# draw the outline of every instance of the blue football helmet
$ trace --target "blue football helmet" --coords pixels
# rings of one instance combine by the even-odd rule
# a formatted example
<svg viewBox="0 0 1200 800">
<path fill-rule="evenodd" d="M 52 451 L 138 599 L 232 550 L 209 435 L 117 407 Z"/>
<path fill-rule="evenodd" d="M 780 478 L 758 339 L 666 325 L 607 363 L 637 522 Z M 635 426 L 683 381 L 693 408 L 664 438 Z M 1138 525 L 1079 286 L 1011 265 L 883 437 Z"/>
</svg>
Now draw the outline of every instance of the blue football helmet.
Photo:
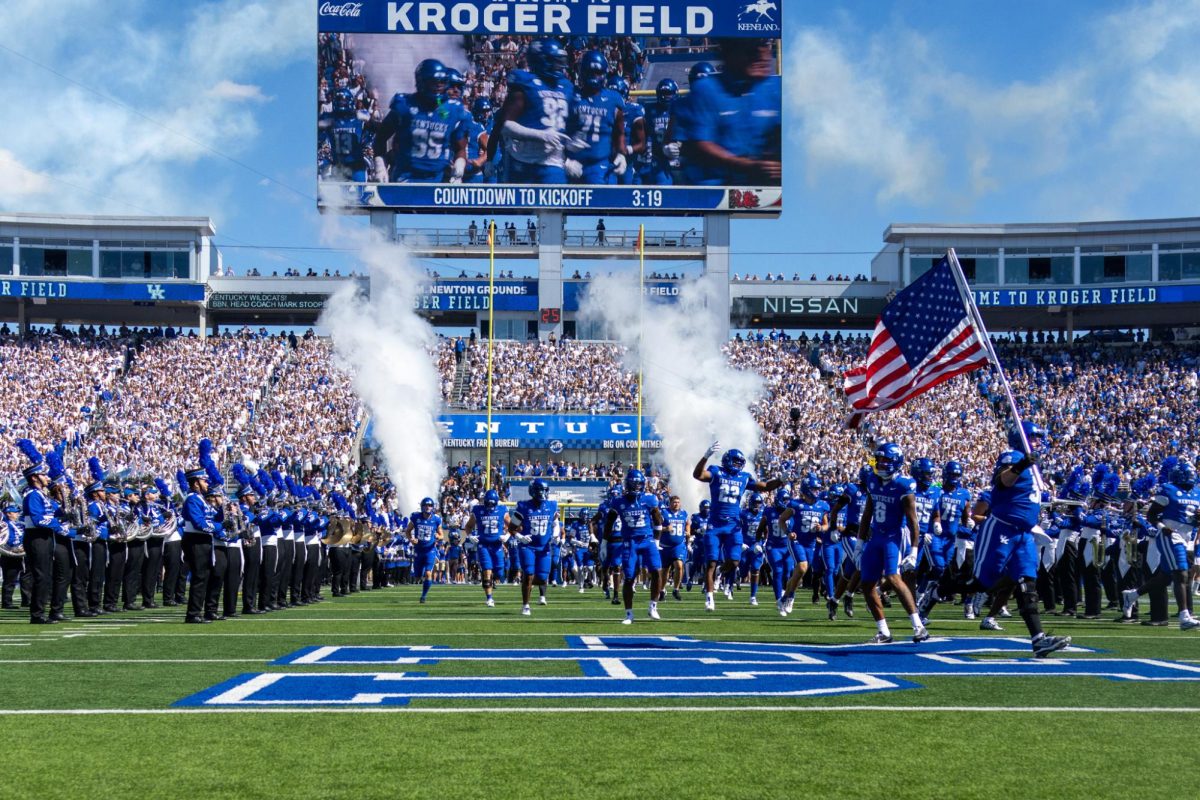
<svg viewBox="0 0 1200 800">
<path fill-rule="evenodd" d="M 761 494 L 757 492 L 751 492 L 747 498 L 747 509 L 752 512 L 756 512 L 762 508 L 763 504 L 763 498 Z"/>
<path fill-rule="evenodd" d="M 723 454 L 721 461 L 721 466 L 725 471 L 735 473 L 742 471 L 746 463 L 745 455 L 739 449 L 730 449 Z"/>
<path fill-rule="evenodd" d="M 1021 427 L 1032 451 L 1037 452 L 1045 446 L 1048 432 L 1044 427 L 1029 421 L 1022 421 Z M 1025 451 L 1021 441 L 1021 432 L 1014 426 L 1008 431 L 1007 442 L 1010 449 L 1024 453 Z"/>
<path fill-rule="evenodd" d="M 454 68 L 447 68 L 446 73 L 447 73 L 446 82 L 447 89 L 456 88 L 461 92 L 465 87 L 465 79 L 461 72 Z"/>
<path fill-rule="evenodd" d="M 961 480 L 963 473 L 963 468 L 959 462 L 952 460 L 943 465 L 942 476 L 943 487 L 947 489 L 955 489 L 961 484 Z"/>
<path fill-rule="evenodd" d="M 1191 462 L 1184 460 L 1180 460 L 1172 468 L 1170 474 L 1170 482 L 1177 487 L 1186 491 L 1194 488 L 1197 480 L 1197 470 Z"/>
<path fill-rule="evenodd" d="M 621 493 L 620 489 L 615 485 L 611 485 L 606 491 L 607 499 L 614 500 L 620 497 Z"/>
<path fill-rule="evenodd" d="M 497 491 L 493 489 L 486 492 L 484 498 L 484 503 L 487 508 L 492 509 L 496 508 L 499 505 L 500 497 Z"/>
<path fill-rule="evenodd" d="M 874 473 L 870 466 L 864 466 L 860 468 L 858 475 L 858 483 L 864 487 Z"/>
<path fill-rule="evenodd" d="M 711 502 L 708 500 L 702 500 L 699 505 L 699 510 L 698 512 L 700 516 L 705 517 L 708 515 L 711 507 Z"/>
<path fill-rule="evenodd" d="M 614 75 L 609 78 L 607 82 L 607 88 L 617 92 L 623 99 L 627 100 L 630 92 L 630 87 L 627 81 L 621 75 Z"/>
<path fill-rule="evenodd" d="M 792 500 L 791 492 L 785 487 L 781 487 L 776 490 L 774 497 L 774 505 L 780 509 L 785 508 Z"/>
<path fill-rule="evenodd" d="M 439 100 L 445 93 L 449 77 L 449 72 L 446 66 L 440 61 L 436 59 L 425 59 L 419 63 L 415 71 L 415 85 L 418 94 L 428 100 Z"/>
<path fill-rule="evenodd" d="M 816 474 L 809 473 L 802 479 L 800 488 L 802 495 L 816 499 L 824 486 Z"/>
<path fill-rule="evenodd" d="M 875 462 L 874 469 L 876 476 L 887 481 L 899 473 L 904 463 L 904 455 L 902 450 L 896 443 L 886 443 L 876 448 L 874 455 Z"/>
<path fill-rule="evenodd" d="M 577 71 L 579 85 L 597 91 L 605 87 L 608 77 L 609 63 L 606 57 L 598 51 L 592 50 L 584 54 L 579 64 Z"/>
<path fill-rule="evenodd" d="M 911 469 L 911 476 L 923 487 L 927 487 L 932 484 L 934 478 L 935 466 L 931 459 L 925 458 L 919 458 L 913 462 Z"/>
<path fill-rule="evenodd" d="M 672 78 L 664 78 L 658 84 L 656 88 L 656 96 L 659 104 L 664 106 L 669 104 L 675 99 L 678 94 L 678 84 Z"/>
<path fill-rule="evenodd" d="M 420 509 L 423 514 L 428 514 L 432 513 L 435 507 L 435 504 L 432 498 L 426 497 L 420 501 Z"/>
<path fill-rule="evenodd" d="M 565 77 L 567 73 L 567 53 L 560 43 L 556 39 L 545 37 L 534 40 L 527 48 L 526 58 L 529 70 L 542 79 L 557 81 Z"/>
<path fill-rule="evenodd" d="M 355 103 L 353 93 L 347 88 L 343 88 L 335 91 L 332 100 L 332 106 L 335 114 L 341 116 L 346 116 L 354 113 L 355 109 Z"/>
<path fill-rule="evenodd" d="M 830 488 L 827 494 L 831 502 L 832 501 L 843 496 L 846 492 L 846 486 L 842 483 L 835 483 Z"/>
<path fill-rule="evenodd" d="M 491 100 L 485 97 L 475 99 L 472 110 L 472 114 L 475 121 L 481 124 L 485 124 L 491 117 L 493 112 L 493 106 Z"/>
<path fill-rule="evenodd" d="M 549 493 L 549 484 L 544 480 L 538 478 L 530 482 L 528 489 L 531 500 L 541 501 L 546 499 Z"/>
<path fill-rule="evenodd" d="M 695 85 L 697 81 L 715 74 L 717 71 L 710 62 L 702 61 L 696 63 L 689 69 L 688 78 L 690 87 Z"/>
<path fill-rule="evenodd" d="M 627 473 L 624 479 L 624 491 L 625 495 L 630 497 L 639 496 L 645 491 L 646 485 L 646 479 L 644 473 L 640 470 L 631 468 Z"/>
</svg>

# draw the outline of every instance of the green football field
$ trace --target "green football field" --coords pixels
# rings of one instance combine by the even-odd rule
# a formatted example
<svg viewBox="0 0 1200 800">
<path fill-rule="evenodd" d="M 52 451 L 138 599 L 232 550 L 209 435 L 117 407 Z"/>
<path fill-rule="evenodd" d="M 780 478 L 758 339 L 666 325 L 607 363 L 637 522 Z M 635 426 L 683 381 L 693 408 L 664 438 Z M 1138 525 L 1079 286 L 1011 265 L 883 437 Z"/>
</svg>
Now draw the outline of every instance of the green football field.
<svg viewBox="0 0 1200 800">
<path fill-rule="evenodd" d="M 1179 630 L 1049 618 L 1048 629 L 1072 635 L 1080 648 L 1047 662 L 1030 659 L 1019 619 L 1008 620 L 1006 633 L 984 634 L 954 606 L 938 608 L 931 642 L 912 646 L 899 608 L 891 616 L 896 646 L 857 647 L 875 631 L 865 612 L 832 623 L 803 597 L 790 618 L 779 618 L 767 590 L 762 608 L 749 608 L 745 591 L 707 615 L 697 591 L 663 603 L 661 622 L 647 620 L 641 593 L 636 625 L 621 626 L 622 613 L 596 593 L 551 588 L 549 605 L 523 619 L 515 586 L 497 589 L 498 607 L 486 609 L 478 587 L 435 587 L 422 607 L 415 587 L 392 588 L 259 617 L 186 627 L 181 613 L 133 612 L 39 628 L 11 610 L 0 617 L 0 711 L 6 762 L 0 797 L 116 796 L 203 797 L 627 797 L 766 798 L 798 796 L 984 798 L 1115 797 L 1191 793 L 1167 758 L 1191 744 L 1200 714 L 1200 636 Z M 312 663 L 274 664 L 287 656 Z"/>
</svg>

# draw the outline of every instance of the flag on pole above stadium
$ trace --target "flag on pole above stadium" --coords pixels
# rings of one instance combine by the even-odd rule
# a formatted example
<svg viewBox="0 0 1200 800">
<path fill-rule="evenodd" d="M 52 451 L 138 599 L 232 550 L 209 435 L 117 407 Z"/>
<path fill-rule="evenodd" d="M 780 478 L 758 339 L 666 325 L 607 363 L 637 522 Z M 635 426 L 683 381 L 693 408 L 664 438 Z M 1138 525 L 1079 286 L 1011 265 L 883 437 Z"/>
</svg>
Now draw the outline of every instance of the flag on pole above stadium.
<svg viewBox="0 0 1200 800">
<path fill-rule="evenodd" d="M 902 290 L 886 305 L 877 321 L 864 365 L 844 372 L 845 396 L 854 410 L 847 422 L 848 427 L 857 428 L 866 413 L 896 408 L 943 382 L 986 365 L 990 358 L 969 295 L 964 293 L 965 281 L 958 280 L 950 261 L 958 261 L 951 250 L 935 267 Z"/>
</svg>

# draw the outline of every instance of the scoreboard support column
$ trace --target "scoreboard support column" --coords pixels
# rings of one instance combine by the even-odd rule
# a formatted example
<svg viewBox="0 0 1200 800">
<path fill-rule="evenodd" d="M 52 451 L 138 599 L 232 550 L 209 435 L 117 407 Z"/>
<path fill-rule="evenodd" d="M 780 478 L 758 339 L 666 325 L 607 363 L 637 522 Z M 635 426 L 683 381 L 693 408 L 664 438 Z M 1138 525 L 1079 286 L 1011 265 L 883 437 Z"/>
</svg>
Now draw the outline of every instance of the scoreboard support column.
<svg viewBox="0 0 1200 800">
<path fill-rule="evenodd" d="M 729 216 L 725 214 L 705 214 L 705 274 L 713 279 L 716 288 L 718 308 L 726 325 L 725 338 L 728 338 L 731 307 L 730 270 L 730 225 Z"/>
<path fill-rule="evenodd" d="M 539 340 L 546 340 L 553 334 L 557 340 L 562 340 L 563 330 L 561 309 L 563 305 L 563 232 L 564 214 L 558 211 L 538 211 L 537 215 L 538 237 L 538 295 L 539 303 L 538 336 Z"/>
</svg>

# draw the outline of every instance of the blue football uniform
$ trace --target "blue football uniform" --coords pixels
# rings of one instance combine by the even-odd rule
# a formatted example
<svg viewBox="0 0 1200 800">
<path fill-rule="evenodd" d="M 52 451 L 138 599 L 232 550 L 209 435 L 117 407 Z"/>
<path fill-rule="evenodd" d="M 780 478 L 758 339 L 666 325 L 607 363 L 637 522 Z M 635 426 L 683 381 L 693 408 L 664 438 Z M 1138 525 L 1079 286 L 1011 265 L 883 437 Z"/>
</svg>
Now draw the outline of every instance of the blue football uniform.
<svg viewBox="0 0 1200 800">
<path fill-rule="evenodd" d="M 571 105 L 575 98 L 575 87 L 566 77 L 553 81 L 548 81 L 526 70 L 515 70 L 508 76 L 508 92 L 521 92 L 525 101 L 523 113 L 515 122 L 525 127 L 540 130 L 553 130 L 567 134 Z M 509 182 L 523 184 L 566 184 L 566 177 L 563 169 L 564 153 L 560 146 L 506 136 L 508 175 Z"/>
<path fill-rule="evenodd" d="M 415 94 L 397 94 L 393 99 L 390 110 L 381 127 L 386 130 L 395 130 L 392 158 L 391 178 L 392 182 L 442 182 L 458 144 L 465 135 L 464 115 L 466 110 L 459 104 L 443 102 L 432 108 L 425 99 Z"/>
<path fill-rule="evenodd" d="M 1020 462 L 1024 457 L 1019 451 L 1007 451 L 1000 456 L 995 467 L 990 495 L 990 515 L 980 527 L 976 542 L 974 571 L 976 580 L 985 588 L 991 588 L 1003 575 L 1018 583 L 1024 578 L 1036 579 L 1038 562 L 1037 544 L 1032 532 L 1040 517 L 1043 486 L 1035 468 L 1025 469 L 1010 488 L 1002 487 L 995 478 L 999 472 Z"/>
<path fill-rule="evenodd" d="M 818 499 L 810 503 L 798 498 L 790 503 L 793 512 L 789 522 L 790 532 L 796 536 L 792 541 L 794 559 L 797 564 L 804 563 L 811 564 L 815 562 L 817 541 L 823 534 L 813 529 L 822 525 L 830 511 L 829 503 Z"/>
<path fill-rule="evenodd" d="M 557 501 L 545 500 L 535 507 L 532 500 L 521 500 L 512 515 L 513 519 L 519 523 L 522 535 L 530 537 L 531 541 L 527 544 L 522 544 L 518 552 L 522 570 L 525 575 L 532 575 L 536 580 L 544 582 L 549 578 L 552 561 L 551 547 L 556 525 Z"/>
<path fill-rule="evenodd" d="M 641 104 L 630 100 L 625 100 L 623 109 L 625 141 L 628 148 L 633 145 L 633 130 L 636 122 L 645 119 L 645 109 Z M 621 185 L 635 185 L 639 182 L 634 157 L 630 157 L 625 174 L 618 177 L 617 182 Z"/>
<path fill-rule="evenodd" d="M 435 513 L 427 517 L 420 513 L 416 513 L 410 516 L 410 522 L 413 528 L 412 535 L 415 540 L 414 571 L 419 575 L 433 570 L 438 559 L 437 543 L 437 534 L 441 524 L 441 517 Z"/>
<path fill-rule="evenodd" d="M 765 545 L 766 559 L 771 568 L 772 587 L 777 602 L 783 597 L 785 584 L 794 570 L 795 564 L 791 540 L 789 524 L 779 522 L 783 509 L 773 505 L 764 510 L 763 519 L 767 534 Z"/>
<path fill-rule="evenodd" d="M 684 142 L 714 142 L 734 156 L 756 160 L 780 161 L 781 157 L 782 116 L 781 78 L 770 76 L 758 81 L 748 82 L 723 73 L 699 81 L 691 90 L 686 113 L 678 122 L 676 138 Z M 752 185 L 759 180 L 754 175 L 698 161 L 688 173 L 699 185 Z"/>
<path fill-rule="evenodd" d="M 474 533 L 478 538 L 477 557 L 481 570 L 491 570 L 498 573 L 502 570 L 504 560 L 502 537 L 505 533 L 503 526 L 504 517 L 507 513 L 507 509 L 502 503 L 492 510 L 482 503 L 471 508 L 471 513 L 474 520 Z"/>
<path fill-rule="evenodd" d="M 1195 530 L 1200 512 L 1200 492 L 1196 489 L 1187 490 L 1167 482 L 1158 488 L 1153 498 L 1153 503 L 1163 509 L 1160 521 L 1161 529 L 1156 538 L 1160 540 L 1152 543 L 1172 570 L 1188 571 L 1187 549 L 1190 541 L 1195 539 Z"/>
<path fill-rule="evenodd" d="M 909 543 L 906 531 L 907 523 L 903 505 L 904 497 L 914 495 L 916 485 L 912 479 L 899 476 L 895 476 L 886 481 L 872 474 L 867 482 L 866 491 L 872 503 L 873 514 L 870 523 L 870 538 L 864 547 L 861 556 L 860 571 L 863 582 L 876 582 L 883 577 L 899 574 L 899 560 Z"/>
<path fill-rule="evenodd" d="M 658 499 L 653 494 L 646 493 L 634 496 L 622 495 L 611 502 L 611 513 L 615 513 L 621 522 L 625 546 L 624 577 L 628 581 L 633 581 L 640 567 L 658 571 L 662 566 L 661 557 L 654 536 L 653 510 L 659 507 Z"/>
<path fill-rule="evenodd" d="M 666 525 L 666 531 L 661 535 L 660 540 L 663 562 L 668 563 L 675 561 L 687 561 L 687 536 L 688 514 L 682 510 L 676 511 L 663 511 L 663 518 Z"/>
<path fill-rule="evenodd" d="M 739 524 L 742 534 L 742 542 L 743 548 L 741 562 L 742 569 L 749 575 L 755 574 L 761 569 L 766 556 L 757 540 L 757 531 L 764 515 L 764 510 L 760 509 L 756 513 L 745 508 L 740 515 Z"/>
<path fill-rule="evenodd" d="M 586 145 L 585 149 L 572 152 L 569 156 L 582 165 L 582 176 L 576 183 L 594 185 L 610 185 L 616 182 L 616 176 L 612 173 L 613 134 L 618 114 L 625 103 L 618 93 L 609 89 L 601 89 L 589 97 L 576 93 L 571 109 L 568 132 L 574 141 Z"/>
<path fill-rule="evenodd" d="M 672 170 L 673 164 L 663 151 L 663 147 L 669 143 L 669 135 L 672 130 L 672 111 L 670 105 L 657 104 L 647 109 L 645 119 L 647 147 L 639 162 L 639 177 L 642 184 L 649 185 L 669 185 L 673 183 Z"/>
<path fill-rule="evenodd" d="M 914 493 L 920 537 L 919 542 L 920 549 L 919 560 L 928 563 L 935 574 L 939 575 L 944 570 L 947 558 L 953 549 L 953 537 L 945 537 L 945 529 L 943 524 L 941 534 L 934 535 L 933 522 L 935 514 L 940 518 L 941 498 L 943 493 L 940 486 L 931 485 L 923 489 L 917 486 Z"/>
<path fill-rule="evenodd" d="M 752 479 L 750 473 L 743 471 L 731 473 L 718 466 L 709 466 L 707 470 L 711 478 L 709 485 L 710 494 L 709 535 L 705 537 L 707 561 L 740 561 L 742 545 L 739 523 L 742 498 Z"/>
<path fill-rule="evenodd" d="M 366 163 L 363 150 L 366 143 L 363 121 L 356 116 L 349 117 L 331 117 L 325 132 L 325 140 L 330 144 L 332 176 L 336 179 L 362 182 L 366 180 Z"/>
</svg>

